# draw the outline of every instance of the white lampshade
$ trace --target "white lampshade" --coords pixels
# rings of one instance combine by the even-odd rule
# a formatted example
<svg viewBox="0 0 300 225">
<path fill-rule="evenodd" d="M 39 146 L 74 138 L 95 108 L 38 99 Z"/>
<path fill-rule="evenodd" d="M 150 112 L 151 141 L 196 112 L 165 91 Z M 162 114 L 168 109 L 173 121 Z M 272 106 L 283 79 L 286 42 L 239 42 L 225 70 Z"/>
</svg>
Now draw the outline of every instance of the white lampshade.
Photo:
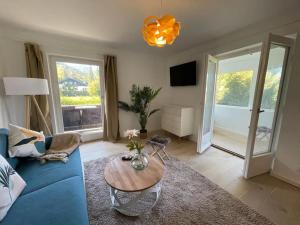
<svg viewBox="0 0 300 225">
<path fill-rule="evenodd" d="M 15 77 L 5 77 L 3 78 L 5 91 L 6 95 L 47 95 L 49 94 L 48 83 L 46 79 L 31 78 Z"/>
</svg>

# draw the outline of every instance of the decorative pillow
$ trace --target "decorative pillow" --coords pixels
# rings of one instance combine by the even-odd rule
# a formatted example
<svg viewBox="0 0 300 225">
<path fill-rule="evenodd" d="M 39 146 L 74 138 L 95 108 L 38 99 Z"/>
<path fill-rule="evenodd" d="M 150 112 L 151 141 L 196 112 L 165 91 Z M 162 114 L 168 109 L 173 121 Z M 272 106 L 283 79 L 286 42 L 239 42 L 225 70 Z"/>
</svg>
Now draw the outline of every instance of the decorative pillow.
<svg viewBox="0 0 300 225">
<path fill-rule="evenodd" d="M 45 137 L 42 132 L 41 133 L 17 126 L 9 124 L 9 148 L 8 152 L 10 157 L 38 157 L 42 155 L 46 152 L 45 141 Z"/>
<path fill-rule="evenodd" d="M 2 156 L 0 154 L 0 221 L 5 217 L 8 211 L 14 202 L 21 193 L 25 187 L 26 185 L 25 181 L 24 181 Z"/>
</svg>

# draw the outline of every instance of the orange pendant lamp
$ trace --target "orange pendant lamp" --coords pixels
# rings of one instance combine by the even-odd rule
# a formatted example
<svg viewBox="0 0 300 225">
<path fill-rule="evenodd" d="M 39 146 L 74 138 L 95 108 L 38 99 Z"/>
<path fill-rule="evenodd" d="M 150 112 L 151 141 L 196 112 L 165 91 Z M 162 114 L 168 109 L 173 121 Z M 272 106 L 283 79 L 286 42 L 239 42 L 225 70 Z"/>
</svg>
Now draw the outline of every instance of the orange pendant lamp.
<svg viewBox="0 0 300 225">
<path fill-rule="evenodd" d="M 170 15 L 165 15 L 160 18 L 156 16 L 151 16 L 147 17 L 144 21 L 144 25 L 142 29 L 142 31 L 144 39 L 150 46 L 163 47 L 168 44 L 169 45 L 173 44 L 180 31 L 180 25 L 176 20 L 174 16 Z"/>
</svg>

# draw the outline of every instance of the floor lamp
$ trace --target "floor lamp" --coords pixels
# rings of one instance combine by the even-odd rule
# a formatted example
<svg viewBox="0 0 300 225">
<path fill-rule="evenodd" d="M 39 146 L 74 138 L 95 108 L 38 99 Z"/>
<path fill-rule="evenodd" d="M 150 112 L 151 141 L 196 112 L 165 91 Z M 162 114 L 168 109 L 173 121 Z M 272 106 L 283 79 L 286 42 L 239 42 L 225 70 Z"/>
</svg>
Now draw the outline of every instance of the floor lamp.
<svg viewBox="0 0 300 225">
<path fill-rule="evenodd" d="M 49 135 L 51 135 L 51 132 L 48 125 L 35 97 L 35 95 L 49 95 L 48 83 L 46 79 L 31 78 L 13 77 L 4 77 L 3 79 L 5 91 L 6 95 L 13 95 L 24 96 L 26 97 L 25 101 L 26 113 L 30 113 L 29 112 L 28 108 L 30 107 L 30 99 L 31 97 L 32 101 L 36 107 L 37 111 L 41 118 Z M 26 127 L 29 128 L 30 120 L 30 115 L 26 115 Z"/>
</svg>

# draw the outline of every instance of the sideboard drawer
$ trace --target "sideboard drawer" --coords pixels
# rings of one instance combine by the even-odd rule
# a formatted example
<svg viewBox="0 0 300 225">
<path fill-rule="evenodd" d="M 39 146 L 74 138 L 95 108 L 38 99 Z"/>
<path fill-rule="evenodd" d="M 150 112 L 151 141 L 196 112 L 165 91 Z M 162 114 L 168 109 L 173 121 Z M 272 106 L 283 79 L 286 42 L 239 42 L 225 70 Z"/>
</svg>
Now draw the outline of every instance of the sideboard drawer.
<svg viewBox="0 0 300 225">
<path fill-rule="evenodd" d="M 167 106 L 163 107 L 162 111 L 161 124 L 162 129 L 174 134 L 180 137 L 185 136 L 191 135 L 193 132 L 193 122 L 194 112 L 193 108 L 189 107 L 185 107 L 176 105 L 169 105 L 171 106 Z"/>
</svg>

